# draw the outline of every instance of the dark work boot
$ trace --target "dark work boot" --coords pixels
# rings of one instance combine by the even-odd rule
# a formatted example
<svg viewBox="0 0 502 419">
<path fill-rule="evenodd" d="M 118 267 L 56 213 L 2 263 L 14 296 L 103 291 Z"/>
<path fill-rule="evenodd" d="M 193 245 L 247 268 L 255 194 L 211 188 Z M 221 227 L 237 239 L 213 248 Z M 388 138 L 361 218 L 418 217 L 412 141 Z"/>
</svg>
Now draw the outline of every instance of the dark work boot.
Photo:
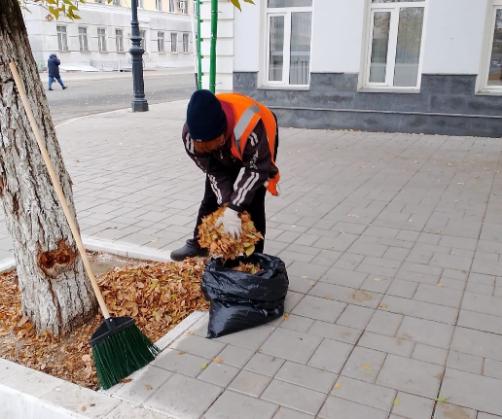
<svg viewBox="0 0 502 419">
<path fill-rule="evenodd" d="M 194 239 L 189 239 L 184 246 L 171 252 L 171 259 L 175 261 L 181 261 L 188 257 L 203 256 L 207 256 L 207 249 L 202 249 Z"/>
</svg>

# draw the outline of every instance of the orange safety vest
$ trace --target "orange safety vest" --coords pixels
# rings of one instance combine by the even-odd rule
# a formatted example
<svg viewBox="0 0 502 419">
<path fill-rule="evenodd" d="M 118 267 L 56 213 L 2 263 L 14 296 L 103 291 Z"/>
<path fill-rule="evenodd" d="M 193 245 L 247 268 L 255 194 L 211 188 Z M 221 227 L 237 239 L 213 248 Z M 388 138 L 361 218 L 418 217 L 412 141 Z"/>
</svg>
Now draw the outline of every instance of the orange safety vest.
<svg viewBox="0 0 502 419">
<path fill-rule="evenodd" d="M 275 153 L 277 128 L 277 124 L 274 116 L 271 110 L 259 102 L 247 96 L 235 93 L 222 93 L 216 95 L 219 100 L 230 106 L 234 115 L 235 121 L 233 132 L 231 147 L 231 152 L 234 157 L 242 161 L 244 151 L 249 137 L 260 120 L 263 122 L 265 129 L 273 164 L 275 165 Z M 266 185 L 269 192 L 275 196 L 279 195 L 278 187 L 278 183 L 280 179 L 280 175 L 278 171 L 275 176 L 267 181 Z"/>
</svg>

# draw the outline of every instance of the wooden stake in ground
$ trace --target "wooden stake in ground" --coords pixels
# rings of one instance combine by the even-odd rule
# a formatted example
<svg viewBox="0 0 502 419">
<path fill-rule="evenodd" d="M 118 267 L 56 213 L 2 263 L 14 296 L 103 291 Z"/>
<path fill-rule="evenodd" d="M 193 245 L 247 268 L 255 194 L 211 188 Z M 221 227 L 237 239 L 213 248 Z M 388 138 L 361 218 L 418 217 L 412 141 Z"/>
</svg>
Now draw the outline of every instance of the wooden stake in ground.
<svg viewBox="0 0 502 419">
<path fill-rule="evenodd" d="M 67 203 L 58 178 L 56 174 L 31 109 L 25 89 L 14 62 L 10 62 L 9 66 L 30 124 L 41 152 L 46 167 L 81 257 L 87 274 L 90 280 L 100 308 L 105 320 L 92 337 L 91 343 L 98 376 L 103 388 L 109 388 L 136 370 L 141 368 L 153 360 L 158 350 L 136 326 L 133 319 L 129 317 L 122 317 L 112 318 L 104 301 L 85 251 L 78 228 L 74 220 Z"/>
</svg>

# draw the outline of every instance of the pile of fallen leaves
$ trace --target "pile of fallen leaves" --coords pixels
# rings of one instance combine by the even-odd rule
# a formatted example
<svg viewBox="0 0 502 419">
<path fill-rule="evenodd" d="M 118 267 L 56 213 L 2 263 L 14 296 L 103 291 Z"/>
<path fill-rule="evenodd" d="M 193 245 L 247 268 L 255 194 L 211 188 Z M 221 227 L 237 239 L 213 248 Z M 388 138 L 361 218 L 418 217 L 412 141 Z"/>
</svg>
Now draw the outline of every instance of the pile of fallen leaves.
<svg viewBox="0 0 502 419">
<path fill-rule="evenodd" d="M 151 340 L 155 341 L 166 333 L 166 329 L 178 323 L 195 310 L 203 309 L 207 307 L 201 292 L 201 282 L 205 267 L 204 259 L 191 258 L 178 263 L 160 263 L 113 271 L 102 276 L 98 282 L 112 316 L 130 316 L 134 318 L 137 325 Z M 162 322 L 165 330 L 158 330 L 157 322 Z"/>
<path fill-rule="evenodd" d="M 213 213 L 203 219 L 199 229 L 199 243 L 201 247 L 207 249 L 210 256 L 215 257 L 219 257 L 225 260 L 232 260 L 242 255 L 249 256 L 253 254 L 255 250 L 255 244 L 263 238 L 262 234 L 257 231 L 251 218 L 248 212 L 241 213 L 240 216 L 242 223 L 242 232 L 238 240 L 224 232 L 223 225 L 216 225 L 217 220 L 223 215 L 225 208 L 221 207 Z"/>
<path fill-rule="evenodd" d="M 131 267 L 117 268 L 98 278 L 106 302 L 113 316 L 132 316 L 143 332 L 153 341 L 158 339 L 193 311 L 207 309 L 207 304 L 202 294 L 200 284 L 205 265 L 202 259 L 188 259 L 183 262 L 175 263 L 157 263 Z M 93 319 L 63 338 L 57 338 L 47 333 L 37 336 L 31 323 L 21 313 L 21 304 L 16 272 L 0 274 L 0 357 L 7 359 L 90 388 L 97 388 L 97 381 L 89 344 L 89 338 L 102 321 L 102 316 L 96 315 Z"/>
</svg>

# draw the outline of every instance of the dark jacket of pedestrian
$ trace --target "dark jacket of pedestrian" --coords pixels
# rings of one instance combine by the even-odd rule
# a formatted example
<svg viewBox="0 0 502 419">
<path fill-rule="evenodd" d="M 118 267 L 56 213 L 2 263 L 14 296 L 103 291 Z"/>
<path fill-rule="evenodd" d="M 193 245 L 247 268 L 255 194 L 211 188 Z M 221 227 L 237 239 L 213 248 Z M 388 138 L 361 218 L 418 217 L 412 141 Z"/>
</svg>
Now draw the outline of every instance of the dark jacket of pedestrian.
<svg viewBox="0 0 502 419">
<path fill-rule="evenodd" d="M 61 63 L 57 56 L 55 54 L 51 54 L 48 60 L 48 73 L 49 77 L 60 77 L 59 67 Z"/>
</svg>

